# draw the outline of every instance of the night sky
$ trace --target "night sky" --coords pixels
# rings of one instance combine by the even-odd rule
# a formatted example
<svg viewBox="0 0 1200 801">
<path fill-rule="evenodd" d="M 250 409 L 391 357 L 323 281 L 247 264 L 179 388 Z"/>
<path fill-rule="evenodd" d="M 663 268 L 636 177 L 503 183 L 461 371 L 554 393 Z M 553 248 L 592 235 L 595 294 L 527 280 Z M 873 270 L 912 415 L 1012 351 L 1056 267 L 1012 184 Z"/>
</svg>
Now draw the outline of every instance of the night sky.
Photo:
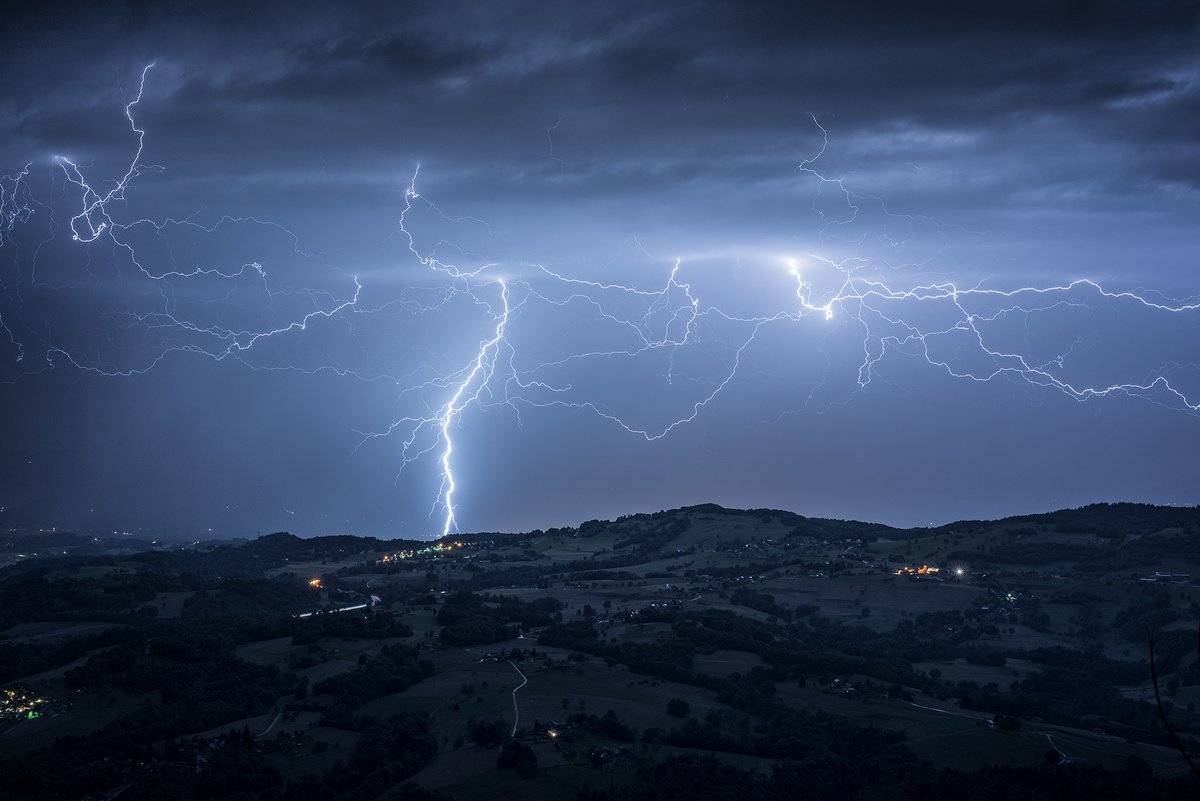
<svg viewBox="0 0 1200 801">
<path fill-rule="evenodd" d="M 824 3 L 531 4 L 499 1 L 479 4 L 144 3 L 33 6 L 5 14 L 0 51 L 0 525 L 107 528 L 225 537 L 284 529 L 298 533 L 439 534 L 446 522 L 442 426 L 457 388 L 465 387 L 448 422 L 458 529 L 521 530 L 703 502 L 913 525 L 1035 511 L 1105 500 L 1200 503 L 1200 309 L 1188 308 L 1200 295 L 1200 4 L 1194 3 Z M 1061 286 L 1078 278 L 1096 282 L 1054 292 L 947 297 L 945 286 L 1004 291 Z"/>
</svg>

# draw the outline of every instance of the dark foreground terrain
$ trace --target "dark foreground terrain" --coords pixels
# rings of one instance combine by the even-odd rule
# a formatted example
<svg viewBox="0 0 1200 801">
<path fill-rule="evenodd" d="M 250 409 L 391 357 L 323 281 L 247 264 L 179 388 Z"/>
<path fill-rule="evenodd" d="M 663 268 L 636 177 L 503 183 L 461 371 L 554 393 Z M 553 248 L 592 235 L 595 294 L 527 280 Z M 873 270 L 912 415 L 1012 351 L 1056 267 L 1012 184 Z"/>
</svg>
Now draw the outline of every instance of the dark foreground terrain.
<svg viewBox="0 0 1200 801">
<path fill-rule="evenodd" d="M 184 547 L 47 533 L 0 535 L 0 698 L 0 799 L 207 799 L 679 799 L 1162 799 L 1200 796 L 1186 754 L 1200 750 L 1200 662 L 1198 658 L 1200 510 L 1123 504 L 914 530 L 802 517 L 791 513 L 703 506 L 520 535 L 471 535 L 430 543 L 274 534 L 250 542 Z"/>
</svg>

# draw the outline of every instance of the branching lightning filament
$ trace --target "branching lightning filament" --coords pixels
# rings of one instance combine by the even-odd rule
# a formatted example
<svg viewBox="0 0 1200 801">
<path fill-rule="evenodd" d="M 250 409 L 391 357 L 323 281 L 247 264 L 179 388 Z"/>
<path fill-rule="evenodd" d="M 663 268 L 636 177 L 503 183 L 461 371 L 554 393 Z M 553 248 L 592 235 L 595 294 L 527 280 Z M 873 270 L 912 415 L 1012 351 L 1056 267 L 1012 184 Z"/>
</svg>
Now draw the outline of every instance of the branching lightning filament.
<svg viewBox="0 0 1200 801">
<path fill-rule="evenodd" d="M 663 263 L 664 280 L 655 288 L 574 276 L 544 264 L 500 264 L 480 258 L 465 267 L 445 257 L 446 248 L 424 249 L 414 220 L 420 211 L 459 225 L 481 221 L 448 217 L 418 190 L 419 170 L 400 193 L 398 227 L 406 249 L 402 261 L 422 267 L 423 281 L 377 292 L 353 272 L 339 274 L 340 288 L 282 284 L 271 259 L 257 254 L 235 265 L 178 264 L 151 246 L 180 235 L 211 239 L 247 227 L 287 242 L 289 259 L 313 260 L 292 231 L 266 220 L 224 216 L 207 226 L 189 219 L 121 218 L 133 186 L 148 170 L 142 163 L 148 136 L 138 117 L 154 64 L 143 68 L 138 90 L 123 110 L 135 145 L 127 168 L 106 185 L 67 155 L 55 156 L 52 167 L 69 191 L 69 238 L 85 255 L 107 243 L 137 275 L 138 299 L 106 316 L 104 333 L 87 343 L 62 341 L 52 327 L 28 318 L 25 293 L 48 287 L 38 273 L 38 253 L 59 234 L 54 206 L 35 191 L 33 161 L 0 178 L 0 248 L 18 252 L 13 263 L 32 266 L 0 274 L 0 345 L 17 366 L 8 381 L 62 365 L 118 378 L 145 374 L 173 356 L 189 355 L 259 370 L 328 373 L 354 381 L 395 385 L 398 414 L 376 429 L 359 433 L 358 445 L 389 439 L 398 443 L 398 481 L 414 466 L 432 461 L 438 488 L 429 513 L 441 517 L 435 532 L 445 536 L 460 530 L 460 496 L 467 492 L 454 468 L 461 425 L 467 414 L 502 410 L 522 425 L 525 414 L 555 411 L 593 415 L 619 431 L 652 443 L 678 431 L 699 417 L 729 387 L 766 331 L 788 327 L 803 335 L 814 324 L 851 332 L 862 356 L 848 367 L 855 377 L 849 395 L 869 389 L 888 355 L 913 357 L 952 379 L 982 383 L 1008 379 L 1083 402 L 1123 395 L 1189 414 L 1200 414 L 1200 402 L 1171 365 L 1145 364 L 1143 373 L 1113 381 L 1086 382 L 1068 369 L 1081 337 L 1039 359 L 997 334 L 1036 317 L 1063 319 L 1071 312 L 1105 309 L 1157 317 L 1200 315 L 1200 301 L 1168 301 L 1154 293 L 1108 288 L 1088 278 L 1003 289 L 946 280 L 896 283 L 884 267 L 862 258 L 833 259 L 818 253 L 776 257 L 762 280 L 779 288 L 782 301 L 757 313 L 728 310 L 697 289 L 686 259 Z M 330 343 L 338 336 L 367 353 L 376 345 L 363 331 L 389 320 L 405 324 L 451 314 L 476 347 L 418 361 L 295 357 L 287 347 L 301 338 Z M 657 364 L 664 398 L 650 410 L 623 408 L 586 379 L 595 374 L 625 376 L 611 365 L 638 365 Z M 798 164 L 799 177 L 840 194 L 846 215 L 820 218 L 830 229 L 856 221 L 866 205 L 879 200 L 854 194 L 842 179 L 823 176 L 815 167 L 830 145 L 827 131 L 817 123 L 823 141 L 818 152 Z M 558 349 L 550 356 L 532 351 L 517 333 L 554 313 L 577 322 L 565 330 L 539 333 Z M 781 412 L 807 402 L 783 397 Z M 34 248 L 21 251 L 22 235 L 35 236 Z M 118 293 L 130 284 L 122 278 L 106 288 Z M 700 353 L 704 368 L 682 366 Z M 82 269 L 78 280 L 100 281 Z"/>
</svg>

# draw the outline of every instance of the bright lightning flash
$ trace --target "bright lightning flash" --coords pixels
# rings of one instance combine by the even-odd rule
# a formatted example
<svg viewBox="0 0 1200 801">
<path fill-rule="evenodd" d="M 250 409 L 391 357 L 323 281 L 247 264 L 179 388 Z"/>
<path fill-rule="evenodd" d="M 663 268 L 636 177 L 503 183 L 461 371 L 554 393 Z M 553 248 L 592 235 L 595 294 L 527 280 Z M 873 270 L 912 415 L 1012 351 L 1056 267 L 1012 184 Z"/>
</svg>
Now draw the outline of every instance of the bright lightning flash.
<svg viewBox="0 0 1200 801">
<path fill-rule="evenodd" d="M 226 269 L 195 263 L 182 267 L 160 256 L 145 256 L 135 243 L 140 232 L 161 240 L 178 230 L 212 238 L 240 225 L 257 226 L 290 239 L 295 257 L 311 259 L 288 229 L 259 219 L 222 217 L 210 227 L 186 220 L 119 219 L 118 211 L 143 168 L 146 133 L 136 120 L 153 64 L 143 68 L 136 96 L 123 109 L 136 145 L 127 169 L 105 188 L 94 183 L 73 159 L 60 155 L 53 161 L 78 203 L 66 227 L 79 247 L 108 243 L 129 262 L 162 301 L 151 310 L 116 314 L 112 335 L 142 335 L 148 343 L 140 354 L 116 345 L 87 348 L 58 341 L 52 330 L 24 321 L 22 290 L 38 286 L 36 254 L 54 237 L 54 207 L 35 199 L 30 164 L 0 179 L 0 248 L 18 249 L 14 238 L 42 216 L 50 233 L 34 250 L 33 266 L 0 286 L 0 328 L 21 363 L 32 350 L 39 349 L 48 370 L 60 359 L 77 368 L 109 376 L 139 376 L 179 353 L 241 363 L 251 369 L 327 373 L 358 381 L 394 383 L 401 412 L 384 429 L 362 434 L 359 444 L 395 435 L 401 437 L 400 471 L 434 453 L 441 484 L 430 515 L 440 509 L 442 536 L 459 530 L 455 434 L 468 410 L 504 408 L 519 422 L 529 410 L 564 409 L 595 415 L 626 433 L 654 442 L 696 419 L 736 377 L 745 355 L 767 327 L 793 325 L 813 316 L 861 331 L 862 360 L 857 365 L 857 390 L 866 390 L 886 354 L 915 355 L 952 378 L 986 383 L 1004 376 L 1081 401 L 1124 394 L 1193 414 L 1200 413 L 1200 402 L 1171 380 L 1165 368 L 1150 369 L 1142 379 L 1095 385 L 1064 377 L 1071 349 L 1042 360 L 996 343 L 989 326 L 1072 309 L 1124 307 L 1159 316 L 1200 312 L 1198 301 L 1168 302 L 1156 295 L 1110 290 L 1090 279 L 1004 290 L 944 281 L 893 286 L 861 258 L 834 261 L 816 254 L 784 260 L 794 290 L 786 305 L 757 314 L 735 314 L 701 300 L 676 259 L 661 286 L 650 288 L 572 277 L 542 264 L 522 265 L 524 276 L 498 277 L 494 262 L 466 269 L 420 247 L 410 217 L 421 208 L 457 224 L 482 221 L 447 217 L 417 190 L 418 171 L 406 188 L 398 223 L 410 256 L 438 280 L 436 287 L 406 286 L 397 296 L 367 304 L 363 281 L 354 275 L 340 297 L 329 291 L 278 285 L 260 257 Z M 304 364 L 271 350 L 301 337 L 332 337 L 335 327 L 368 352 L 359 327 L 381 318 L 417 319 L 464 301 L 485 314 L 486 332 L 469 358 L 422 362 L 396 374 L 382 366 L 350 367 L 336 359 Z M 663 385 L 678 393 L 691 392 L 677 413 L 653 422 L 619 411 L 581 389 L 569 375 L 592 366 L 654 358 L 664 365 Z M 571 330 L 556 336 L 566 351 L 549 358 L 526 357 L 511 335 L 521 316 L 535 310 L 569 312 L 581 328 L 604 332 L 612 346 L 571 349 Z M 229 325 L 179 308 L 179 287 L 201 290 L 212 285 L 225 287 L 203 309 L 218 309 L 249 286 L 261 295 L 259 322 Z M 828 132 L 814 120 L 824 139 L 819 152 L 799 164 L 799 173 L 841 194 L 848 214 L 835 220 L 818 211 L 827 227 L 849 224 L 872 202 L 888 213 L 881 200 L 854 194 L 841 179 L 825 177 L 814 168 L 829 146 Z M 679 360 L 699 352 L 709 356 L 707 372 L 687 374 Z"/>
</svg>

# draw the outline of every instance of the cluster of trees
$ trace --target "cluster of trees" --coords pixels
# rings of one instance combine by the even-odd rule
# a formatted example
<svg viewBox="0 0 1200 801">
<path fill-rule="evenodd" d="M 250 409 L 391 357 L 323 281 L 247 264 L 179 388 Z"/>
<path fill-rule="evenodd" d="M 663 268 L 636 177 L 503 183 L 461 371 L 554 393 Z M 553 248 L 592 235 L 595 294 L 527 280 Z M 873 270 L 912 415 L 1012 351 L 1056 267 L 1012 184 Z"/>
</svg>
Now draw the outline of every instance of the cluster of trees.
<svg viewBox="0 0 1200 801">
<path fill-rule="evenodd" d="M 635 548 L 634 554 L 643 557 L 655 553 L 683 533 L 690 525 L 691 520 L 683 517 L 654 521 L 648 529 L 616 541 L 613 546 L 613 550 L 621 550 L 631 547 Z"/>
<path fill-rule="evenodd" d="M 636 741 L 636 734 L 631 728 L 621 721 L 614 711 L 610 709 L 602 716 L 584 713 L 577 713 L 569 716 L 568 721 L 582 730 L 624 743 L 632 743 Z"/>
<path fill-rule="evenodd" d="M 892 757 L 914 758 L 900 746 L 905 736 L 901 733 L 855 724 L 816 710 L 802 710 L 776 705 L 752 722 L 744 717 L 714 710 L 701 719 L 689 718 L 679 727 L 664 733 L 654 732 L 658 741 L 675 746 L 785 760 L 822 762 L 832 764 L 852 764 Z"/>
<path fill-rule="evenodd" d="M 765 655 L 782 632 L 779 628 L 727 610 L 705 610 L 698 612 L 675 614 L 672 620 L 672 630 L 675 635 L 690 642 L 703 653 L 717 649 L 740 650 Z"/>
<path fill-rule="evenodd" d="M 72 575 L 53 560 L 10 576 L 0 586 L 0 632 L 21 623 L 37 621 L 69 621 L 80 620 L 135 624 L 146 621 L 154 612 L 138 611 L 145 604 L 154 599 L 157 593 L 192 589 L 198 584 L 196 579 L 155 571 L 113 567 L 112 571 L 102 575 Z M 90 561 L 109 562 L 112 558 L 98 558 Z"/>
<path fill-rule="evenodd" d="M 777 604 L 774 596 L 767 593 L 759 592 L 749 587 L 739 587 L 731 593 L 730 598 L 731 602 L 772 616 L 784 621 L 790 621 L 795 613 L 790 609 Z"/>
<path fill-rule="evenodd" d="M 538 762 L 537 757 L 533 750 L 527 745 L 518 741 L 511 740 L 503 745 L 497 759 L 497 768 L 503 770 L 514 770 L 524 778 L 532 777 L 536 771 Z"/>
<path fill-rule="evenodd" d="M 49 670 L 74 661 L 94 650 L 140 640 L 146 636 L 146 629 L 130 626 L 119 626 L 96 633 L 66 638 L 61 641 L 44 644 L 33 642 L 6 642 L 0 639 L 0 683 Z"/>
<path fill-rule="evenodd" d="M 447 645 L 462 646 L 500 642 L 516 637 L 518 627 L 531 627 L 552 625 L 560 616 L 561 603 L 551 598 L 543 598 L 526 603 L 514 598 L 502 596 L 482 596 L 466 590 L 460 590 L 449 596 L 438 613 L 437 620 L 443 627 L 440 636 Z"/>
<path fill-rule="evenodd" d="M 316 603 L 312 589 L 301 579 L 285 574 L 271 579 L 260 577 L 227 579 L 211 587 L 197 592 L 188 598 L 183 607 L 182 618 L 195 620 L 221 618 L 227 619 L 248 618 L 257 620 L 286 619 L 299 612 L 310 611 Z"/>
<path fill-rule="evenodd" d="M 1039 565 L 1060 562 L 1086 562 L 1105 557 L 1109 551 L 1098 546 L 1074 543 L 1032 542 L 1030 543 L 1007 543 L 995 545 L 983 551 L 958 550 L 948 555 L 948 561 L 960 561 L 975 564 L 1018 565 Z"/>
<path fill-rule="evenodd" d="M 1200 507 L 1171 507 L 1134 503 L 1097 503 L 1073 509 L 1009 518 L 1014 522 L 1025 522 L 1052 526 L 1057 531 L 1068 533 L 1087 533 L 1107 538 L 1124 539 L 1132 535 L 1141 536 L 1154 534 L 1169 529 L 1180 529 L 1186 532 L 1200 531 Z"/>
<path fill-rule="evenodd" d="M 325 679 L 315 684 L 312 689 L 314 693 L 335 695 L 343 706 L 356 707 L 375 697 L 403 691 L 413 684 L 433 674 L 434 668 L 431 662 L 419 658 L 418 650 L 414 647 L 402 644 L 384 645 L 378 654 L 367 658 L 354 669 Z"/>
<path fill-rule="evenodd" d="M 412 635 L 413 629 L 409 624 L 398 619 L 390 612 L 385 610 L 372 612 L 368 614 L 332 614 L 318 615 L 302 620 L 291 620 L 290 627 L 293 645 L 300 645 L 312 643 L 328 637 L 357 640 L 372 640 L 407 637 Z"/>
<path fill-rule="evenodd" d="M 471 741 L 483 748 L 494 748 L 507 740 L 510 729 L 504 720 L 496 718 L 489 720 L 472 720 L 468 722 L 468 731 Z"/>
<path fill-rule="evenodd" d="M 650 643 L 626 642 L 609 644 L 600 641 L 598 633 L 588 619 L 550 626 L 539 637 L 539 645 L 561 647 L 602 657 L 625 665 L 633 672 L 704 686 L 710 686 L 714 683 L 692 670 L 695 647 L 685 640 L 678 638 L 666 638 Z"/>
<path fill-rule="evenodd" d="M 1112 622 L 1113 627 L 1119 630 L 1124 639 L 1131 642 L 1145 643 L 1152 632 L 1181 618 L 1183 612 L 1174 606 L 1169 592 L 1166 588 L 1156 587 L 1116 613 Z"/>
</svg>

